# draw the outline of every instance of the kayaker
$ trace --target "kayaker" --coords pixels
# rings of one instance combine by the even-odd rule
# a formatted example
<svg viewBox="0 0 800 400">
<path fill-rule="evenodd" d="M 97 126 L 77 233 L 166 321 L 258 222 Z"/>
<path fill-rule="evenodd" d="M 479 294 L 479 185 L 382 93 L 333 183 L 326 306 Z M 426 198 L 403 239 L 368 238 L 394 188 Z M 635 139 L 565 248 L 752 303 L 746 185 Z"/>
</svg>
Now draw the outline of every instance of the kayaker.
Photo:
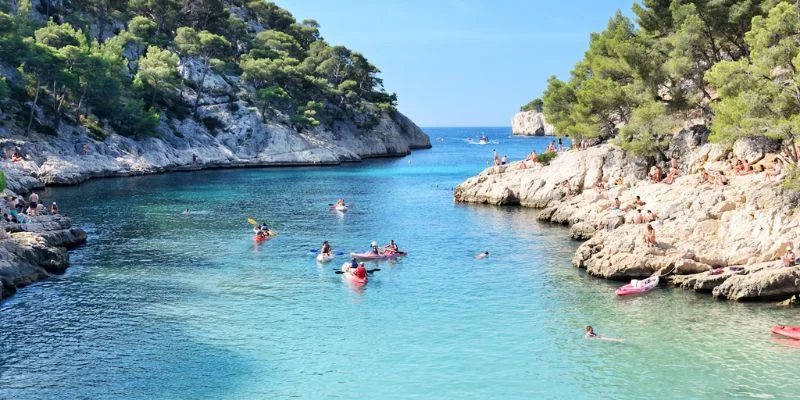
<svg viewBox="0 0 800 400">
<path fill-rule="evenodd" d="M 393 240 L 390 240 L 390 243 L 385 246 L 384 245 L 385 251 L 386 252 L 387 252 L 391 254 L 396 254 L 398 251 L 398 247 Z"/>
<path fill-rule="evenodd" d="M 270 236 L 270 230 L 266 223 L 266 222 L 261 225 L 261 230 L 266 236 Z"/>
<path fill-rule="evenodd" d="M 480 260 L 485 258 L 489 256 L 489 252 L 488 251 L 484 251 L 484 252 L 477 254 L 474 258 L 478 260 Z"/>
<path fill-rule="evenodd" d="M 360 265 L 359 264 L 355 258 L 352 258 L 350 267 L 352 268 L 356 268 Z"/>
<path fill-rule="evenodd" d="M 256 232 L 256 238 L 259 239 L 265 239 L 268 235 L 263 231 L 260 230 Z"/>
<path fill-rule="evenodd" d="M 324 241 L 320 250 L 320 253 L 326 256 L 330 256 L 332 251 L 331 247 L 328 241 L 326 241 L 328 240 Z"/>
<path fill-rule="evenodd" d="M 336 205 L 339 206 L 344 206 L 346 205 L 344 200 L 340 198 L 339 200 L 338 198 Z"/>
<path fill-rule="evenodd" d="M 364 263 L 360 263 L 353 273 L 356 277 L 360 279 L 364 279 L 366 278 L 367 274 Z"/>
<path fill-rule="evenodd" d="M 377 255 L 380 254 L 380 253 L 377 242 L 373 241 L 371 243 L 371 251 L 372 253 Z"/>
</svg>

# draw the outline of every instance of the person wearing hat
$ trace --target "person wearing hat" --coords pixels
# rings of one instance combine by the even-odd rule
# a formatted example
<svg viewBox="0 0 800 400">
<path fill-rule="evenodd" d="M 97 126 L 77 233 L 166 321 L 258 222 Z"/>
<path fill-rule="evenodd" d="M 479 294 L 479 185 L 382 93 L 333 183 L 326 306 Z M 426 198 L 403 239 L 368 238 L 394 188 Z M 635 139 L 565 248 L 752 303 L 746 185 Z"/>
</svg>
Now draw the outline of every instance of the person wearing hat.
<svg viewBox="0 0 800 400">
<path fill-rule="evenodd" d="M 792 248 L 791 244 L 786 247 L 786 251 L 782 258 L 783 266 L 788 267 L 795 265 L 796 260 L 796 256 L 792 249 Z"/>
<path fill-rule="evenodd" d="M 57 215 L 59 212 L 56 202 L 53 202 L 50 208 L 50 211 L 51 215 Z"/>
<path fill-rule="evenodd" d="M 374 254 L 380 254 L 380 253 L 377 242 L 373 241 L 371 243 L 371 252 Z"/>
</svg>

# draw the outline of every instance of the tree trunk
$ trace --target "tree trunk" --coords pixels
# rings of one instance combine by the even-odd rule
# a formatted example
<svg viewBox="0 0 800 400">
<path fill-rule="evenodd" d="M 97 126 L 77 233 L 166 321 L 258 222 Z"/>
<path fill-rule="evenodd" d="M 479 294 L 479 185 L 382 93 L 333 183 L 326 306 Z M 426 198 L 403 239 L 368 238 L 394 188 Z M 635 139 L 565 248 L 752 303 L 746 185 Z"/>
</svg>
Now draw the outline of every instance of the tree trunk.
<svg viewBox="0 0 800 400">
<path fill-rule="evenodd" d="M 201 79 L 198 86 L 197 93 L 195 101 L 193 108 L 193 113 L 196 117 L 197 113 L 197 110 L 200 100 L 202 93 L 205 78 L 208 71 L 208 60 L 204 60 L 203 66 L 204 66 L 203 72 L 201 76 Z"/>
<path fill-rule="evenodd" d="M 77 104 L 76 120 L 79 122 L 80 121 L 81 113 L 81 109 L 84 98 L 88 89 L 88 85 L 84 87 L 84 88 Z"/>
<path fill-rule="evenodd" d="M 31 108 L 31 112 L 29 117 L 29 121 L 25 132 L 26 136 L 29 134 L 32 123 L 33 117 L 34 119 L 35 108 L 37 104 L 40 90 L 41 88 L 41 82 L 39 78 L 37 78 L 35 98 Z"/>
</svg>

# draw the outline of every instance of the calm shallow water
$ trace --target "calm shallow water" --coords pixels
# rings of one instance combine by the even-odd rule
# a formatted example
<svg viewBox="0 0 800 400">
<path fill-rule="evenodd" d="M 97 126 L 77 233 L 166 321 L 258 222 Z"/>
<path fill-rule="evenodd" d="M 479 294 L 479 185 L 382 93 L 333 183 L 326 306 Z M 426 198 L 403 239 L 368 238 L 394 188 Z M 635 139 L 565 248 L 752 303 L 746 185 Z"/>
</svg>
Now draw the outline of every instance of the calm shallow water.
<svg viewBox="0 0 800 400">
<path fill-rule="evenodd" d="M 768 330 L 773 323 L 800 323 L 797 311 L 761 304 L 731 304 L 680 290 L 661 289 L 644 297 L 619 300 L 612 295 L 616 284 L 592 278 L 569 266 L 577 243 L 568 240 L 564 228 L 537 223 L 534 210 L 453 205 L 451 187 L 484 168 L 493 148 L 515 160 L 548 144 L 546 138 L 510 138 L 508 129 L 427 129 L 435 148 L 401 158 L 340 167 L 224 170 L 92 181 L 75 187 L 47 189 L 42 199 L 55 201 L 91 234 L 89 244 L 75 251 L 67 274 L 20 290 L 16 296 L 0 304 L 0 399 L 68 398 L 229 398 L 233 399 L 318 398 L 442 399 L 529 398 L 797 398 L 799 391 L 800 344 L 773 339 Z M 326 239 L 345 252 L 365 250 L 370 242 L 394 239 L 411 254 L 395 263 L 383 263 L 363 290 L 352 288 L 331 271 L 345 260 L 341 257 L 327 266 L 318 266 L 309 251 Z M 253 244 L 246 217 L 269 221 L 281 235 L 259 246 Z M 600 333 L 627 339 L 623 345 L 582 339 L 582 327 L 592 323 Z M 354 205 L 345 215 L 331 212 L 327 205 L 342 196 Z M 483 132 L 497 143 L 481 146 L 464 141 Z M 492 254 L 480 262 L 471 257 L 484 249 Z M 192 215 L 179 215 L 188 206 Z"/>
</svg>

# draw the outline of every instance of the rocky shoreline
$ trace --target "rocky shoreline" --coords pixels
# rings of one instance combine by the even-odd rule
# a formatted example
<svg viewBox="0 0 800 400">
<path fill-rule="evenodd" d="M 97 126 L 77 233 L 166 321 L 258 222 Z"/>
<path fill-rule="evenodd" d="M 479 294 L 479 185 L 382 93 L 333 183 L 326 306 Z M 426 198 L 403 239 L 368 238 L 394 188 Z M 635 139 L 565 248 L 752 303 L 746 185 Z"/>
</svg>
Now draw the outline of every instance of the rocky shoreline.
<svg viewBox="0 0 800 400">
<path fill-rule="evenodd" d="M 788 244 L 795 249 L 800 241 L 800 193 L 788 191 L 759 171 L 740 176 L 728 174 L 728 184 L 699 183 L 699 168 L 710 170 L 725 170 L 729 152 L 719 146 L 706 143 L 704 135 L 688 130 L 676 136 L 671 154 L 682 154 L 680 166 L 682 173 L 671 185 L 646 180 L 649 164 L 646 160 L 628 156 L 620 149 L 608 144 L 562 153 L 547 166 L 521 169 L 520 162 L 484 170 L 480 175 L 468 179 L 456 188 L 456 199 L 465 202 L 499 205 L 518 205 L 541 209 L 538 220 L 569 225 L 571 238 L 585 241 L 578 249 L 572 261 L 573 266 L 586 269 L 592 276 L 621 281 L 644 278 L 658 272 L 672 285 L 732 300 L 782 300 L 800 294 L 800 266 L 783 267 L 780 260 Z M 736 143 L 731 154 L 738 159 L 749 159 L 758 170 L 776 157 L 771 143 L 754 142 Z M 635 207 L 616 209 L 614 199 L 618 197 L 624 206 L 634 201 L 636 195 L 645 202 L 641 211 L 651 210 L 660 217 L 652 224 L 656 233 L 656 246 L 647 246 L 644 237 L 645 224 L 634 224 Z M 595 189 L 596 181 L 613 182 L 622 178 L 622 184 L 606 189 Z"/>
</svg>

